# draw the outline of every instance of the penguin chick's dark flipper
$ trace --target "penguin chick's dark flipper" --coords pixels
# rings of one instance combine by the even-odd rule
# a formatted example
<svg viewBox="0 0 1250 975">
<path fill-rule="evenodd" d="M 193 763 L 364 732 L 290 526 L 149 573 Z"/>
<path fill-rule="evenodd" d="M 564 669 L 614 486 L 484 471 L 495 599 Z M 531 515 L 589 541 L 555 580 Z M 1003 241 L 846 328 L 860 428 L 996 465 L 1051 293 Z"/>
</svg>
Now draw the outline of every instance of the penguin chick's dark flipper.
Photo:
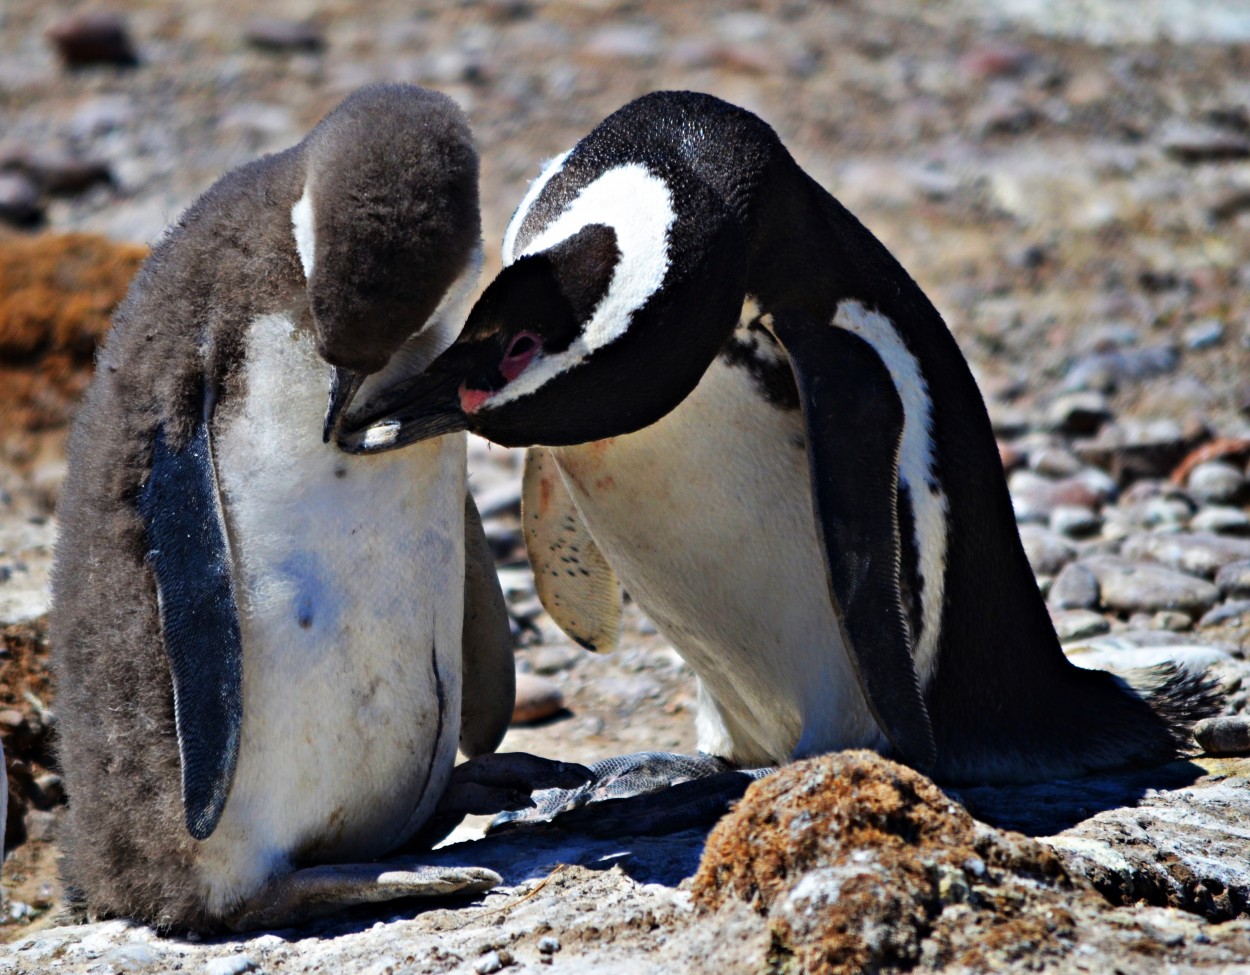
<svg viewBox="0 0 1250 975">
<path fill-rule="evenodd" d="M 207 416 L 198 423 L 187 443 L 175 449 L 168 441 L 163 427 L 156 432 L 150 476 L 139 494 L 138 507 L 146 528 L 147 559 L 155 575 L 161 628 L 172 677 L 182 780 L 182 795 L 186 827 L 193 838 L 203 841 L 213 833 L 228 797 L 237 759 L 242 717 L 242 643 L 233 581 L 234 567 L 226 534 Z"/>
<path fill-rule="evenodd" d="M 234 931 L 291 927 L 316 918 L 336 913 L 347 907 L 411 897 L 433 897 L 476 894 L 490 890 L 503 881 L 498 874 L 486 868 L 426 865 L 409 858 L 399 858 L 371 863 L 327 865 L 298 870 L 273 879 L 226 920 L 226 926 Z"/>
<path fill-rule="evenodd" d="M 899 593 L 900 551 L 897 507 L 899 454 L 904 422 L 903 404 L 887 368 L 870 344 L 848 330 L 797 313 L 773 313 L 773 330 L 787 352 L 799 392 L 805 425 L 817 534 L 823 548 L 833 606 L 863 694 L 875 720 L 904 760 L 923 771 L 935 767 L 936 753 L 933 733 L 917 675 Z"/>
<path fill-rule="evenodd" d="M 510 723 L 515 701 L 515 664 L 512 635 L 505 601 L 495 570 L 494 560 L 473 497 L 465 493 L 465 575 L 462 644 L 462 703 L 459 748 L 469 758 L 493 752 L 502 739 Z"/>
<path fill-rule="evenodd" d="M 551 822 L 566 829 L 598 835 L 621 835 L 672 832 L 712 822 L 728 810 L 729 803 L 739 798 L 750 781 L 769 773 L 773 769 L 739 770 L 722 758 L 704 754 L 694 756 L 674 753 L 644 752 L 604 759 L 590 767 L 591 780 L 575 788 L 552 789 L 536 795 L 532 807 L 499 814 L 489 825 L 488 833 L 525 824 Z M 598 811 L 614 810 L 601 824 L 595 821 Z"/>
</svg>

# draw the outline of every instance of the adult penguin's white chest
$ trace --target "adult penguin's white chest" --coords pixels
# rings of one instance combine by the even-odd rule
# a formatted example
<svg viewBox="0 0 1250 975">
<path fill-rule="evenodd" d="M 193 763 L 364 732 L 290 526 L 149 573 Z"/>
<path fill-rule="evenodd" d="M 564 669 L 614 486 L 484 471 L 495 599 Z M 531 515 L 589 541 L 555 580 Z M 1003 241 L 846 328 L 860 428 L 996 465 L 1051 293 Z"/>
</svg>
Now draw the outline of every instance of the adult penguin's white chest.
<svg viewBox="0 0 1250 975">
<path fill-rule="evenodd" d="M 697 673 L 702 687 L 698 723 L 699 748 L 748 766 L 772 764 L 835 747 L 880 747 L 885 743 L 862 697 L 833 612 L 814 520 L 803 419 L 797 406 L 771 403 L 746 362 L 723 356 L 714 361 L 693 393 L 663 419 L 641 431 L 608 440 L 553 450 L 563 476 L 595 540 L 628 591 Z M 755 354 L 777 357 L 773 364 L 788 372 L 783 350 L 760 348 Z"/>
<path fill-rule="evenodd" d="M 218 409 L 214 426 L 215 457 L 234 564 L 244 652 L 242 737 L 233 787 L 216 832 L 201 845 L 199 862 L 211 910 L 248 895 L 285 863 L 363 859 L 380 855 L 411 834 L 429 815 L 454 761 L 460 719 L 465 443 L 462 436 L 444 437 L 402 452 L 354 459 L 321 441 L 330 367 L 315 354 L 312 337 L 283 314 L 256 318 L 247 335 L 242 390 Z"/>
</svg>

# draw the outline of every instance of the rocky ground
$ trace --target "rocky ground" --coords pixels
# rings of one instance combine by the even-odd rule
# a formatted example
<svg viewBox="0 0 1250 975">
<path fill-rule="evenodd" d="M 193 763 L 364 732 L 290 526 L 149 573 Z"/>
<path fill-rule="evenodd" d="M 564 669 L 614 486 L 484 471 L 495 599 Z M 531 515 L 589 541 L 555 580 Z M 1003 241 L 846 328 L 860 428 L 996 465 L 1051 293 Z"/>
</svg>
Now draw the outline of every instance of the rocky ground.
<svg viewBox="0 0 1250 975">
<path fill-rule="evenodd" d="M 1250 752 L 1245 715 L 1250 689 L 1250 248 L 1250 16 L 1237 1 L 985 0 L 742 4 L 513 0 L 441 3 L 270 3 L 266 22 L 237 0 L 211 4 L 132 2 L 114 5 L 122 23 L 74 22 L 58 4 L 0 7 L 0 396 L 0 728 L 11 779 L 0 972 L 240 971 L 487 972 L 503 969 L 777 971 L 935 970 L 1230 971 L 1250 962 L 1250 856 L 1246 855 L 1250 760 L 1215 753 L 1145 774 L 945 795 L 905 770 L 860 756 L 833 756 L 761 784 L 713 837 L 701 868 L 704 833 L 613 841 L 549 830 L 477 840 L 471 823 L 435 859 L 490 866 L 506 878 L 500 890 L 471 903 L 393 906 L 299 929 L 206 943 L 163 939 L 120 922 L 56 928 L 55 840 L 63 799 L 49 742 L 57 704 L 45 669 L 44 610 L 66 420 L 88 374 L 91 347 L 145 243 L 227 167 L 292 143 L 347 91 L 371 80 L 410 80 L 447 90 L 470 112 L 483 156 L 484 229 L 492 274 L 505 222 L 537 167 L 630 97 L 662 86 L 709 90 L 763 114 L 806 167 L 890 246 L 939 306 L 972 364 L 990 408 L 1030 560 L 1074 661 L 1117 671 L 1164 659 L 1212 670 L 1229 696 L 1227 720 L 1202 736 L 1209 753 Z M 564 710 L 512 729 L 504 747 L 582 761 L 645 748 L 692 749 L 693 679 L 670 647 L 632 607 L 617 652 L 597 657 L 568 644 L 539 609 L 517 537 L 518 455 L 473 444 L 473 482 L 518 627 L 518 668 L 543 681 L 526 692 Z M 795 826 L 785 838 L 769 832 L 769 810 Z M 103 234 L 115 243 L 58 236 L 72 230 Z"/>
</svg>

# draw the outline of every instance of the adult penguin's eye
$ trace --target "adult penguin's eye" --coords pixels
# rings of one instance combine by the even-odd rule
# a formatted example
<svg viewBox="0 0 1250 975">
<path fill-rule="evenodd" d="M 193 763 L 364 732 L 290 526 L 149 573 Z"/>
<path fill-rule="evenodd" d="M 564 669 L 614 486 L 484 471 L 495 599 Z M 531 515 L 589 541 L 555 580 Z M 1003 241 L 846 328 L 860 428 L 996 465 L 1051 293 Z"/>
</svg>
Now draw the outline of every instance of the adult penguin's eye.
<svg viewBox="0 0 1250 975">
<path fill-rule="evenodd" d="M 523 372 L 541 348 L 540 342 L 537 335 L 528 331 L 517 334 L 511 341 L 499 366 L 500 373 L 506 380 L 511 381 Z"/>
</svg>

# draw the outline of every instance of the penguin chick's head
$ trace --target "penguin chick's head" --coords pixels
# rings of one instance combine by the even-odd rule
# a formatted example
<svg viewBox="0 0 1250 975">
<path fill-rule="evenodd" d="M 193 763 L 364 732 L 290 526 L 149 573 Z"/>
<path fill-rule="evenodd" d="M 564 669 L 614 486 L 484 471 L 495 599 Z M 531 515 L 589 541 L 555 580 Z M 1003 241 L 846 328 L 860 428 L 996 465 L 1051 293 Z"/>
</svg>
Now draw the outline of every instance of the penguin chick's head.
<svg viewBox="0 0 1250 975">
<path fill-rule="evenodd" d="M 421 375 L 377 395 L 340 430 L 339 445 L 353 454 L 387 450 L 451 431 L 466 429 L 507 446 L 575 444 L 636 431 L 667 414 L 693 389 L 730 329 L 742 300 L 740 248 L 735 234 L 712 232 L 675 254 L 671 236 L 677 221 L 671 185 L 639 163 L 625 163 L 587 177 L 577 173 L 569 180 L 582 185 L 570 194 L 559 177 L 546 181 L 547 193 L 569 201 L 532 234 L 517 260 L 505 268 L 478 299 L 458 340 Z M 576 171 L 576 151 L 556 164 Z M 513 228 L 526 219 L 526 204 L 513 220 Z M 505 260 L 515 236 L 511 228 L 505 243 Z M 687 202 L 700 187 L 682 187 Z M 528 209 L 542 208 L 546 194 Z"/>
<path fill-rule="evenodd" d="M 295 243 L 307 280 L 307 292 L 320 355 L 336 369 L 327 426 L 332 426 L 367 374 L 381 370 L 432 318 L 451 291 L 467 291 L 462 279 L 476 277 L 480 246 L 478 159 L 466 118 L 450 98 L 412 85 L 370 85 L 346 99 L 309 134 L 305 144 L 305 184 L 291 215 Z"/>
</svg>

